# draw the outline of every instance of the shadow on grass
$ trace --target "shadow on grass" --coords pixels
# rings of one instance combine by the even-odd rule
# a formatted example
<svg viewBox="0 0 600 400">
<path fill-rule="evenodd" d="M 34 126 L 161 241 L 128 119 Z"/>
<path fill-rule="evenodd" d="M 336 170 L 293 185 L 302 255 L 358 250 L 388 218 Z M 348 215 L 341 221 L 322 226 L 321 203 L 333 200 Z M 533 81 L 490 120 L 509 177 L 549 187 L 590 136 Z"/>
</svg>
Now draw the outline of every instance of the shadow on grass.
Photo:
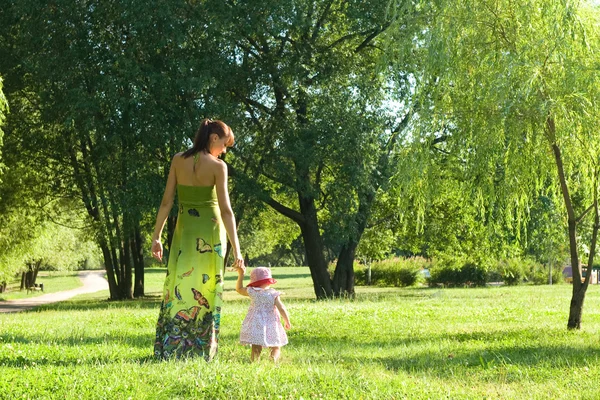
<svg viewBox="0 0 600 400">
<path fill-rule="evenodd" d="M 364 363 L 380 365 L 391 371 L 418 372 L 428 372 L 440 377 L 454 376 L 456 368 L 467 368 L 484 370 L 519 368 L 527 367 L 528 368 L 559 369 L 583 367 L 595 362 L 600 356 L 600 348 L 595 346 L 575 347 L 562 344 L 557 346 L 534 345 L 530 346 L 525 345 L 515 346 L 500 346 L 475 352 L 471 352 L 458 349 L 450 354 L 445 355 L 433 350 L 420 352 L 417 356 L 407 357 L 374 357 L 369 360 L 363 360 Z"/>
<path fill-rule="evenodd" d="M 81 311 L 108 310 L 122 308 L 135 308 L 149 309 L 156 308 L 158 313 L 161 301 L 161 296 L 147 296 L 141 299 L 113 301 L 111 300 L 95 300 L 97 299 L 83 300 L 67 301 L 38 306 L 38 307 L 32 310 L 22 311 L 25 313 L 33 313 L 41 311 Z"/>
<path fill-rule="evenodd" d="M 493 340 L 507 340 L 512 337 L 525 338 L 533 334 L 530 330 L 519 331 L 429 336 L 428 338 L 392 338 L 367 342 L 345 338 L 316 338 L 310 339 L 298 337 L 291 330 L 289 352 L 302 360 L 308 359 L 315 363 L 326 363 L 342 360 L 345 366 L 353 365 L 357 368 L 381 367 L 394 372 L 403 371 L 407 373 L 422 372 L 440 377 L 454 377 L 458 369 L 476 373 L 487 370 L 502 369 L 508 371 L 512 368 L 531 368 L 558 369 L 584 367 L 600 358 L 600 348 L 594 345 L 582 346 L 571 346 L 567 344 L 547 345 L 538 343 L 511 345 L 498 344 Z M 107 364 L 119 362 L 150 363 L 160 363 L 151 355 L 153 338 L 147 334 L 123 334 L 92 337 L 49 338 L 42 335 L 30 337 L 0 335 L 0 342 L 47 345 L 49 341 L 58 348 L 101 345 L 114 343 L 140 349 L 147 349 L 147 355 L 139 356 L 116 354 L 101 354 L 80 360 L 76 355 L 66 359 L 31 355 L 23 356 L 0 356 L 0 365 L 10 367 L 21 367 L 32 364 L 66 366 Z M 220 336 L 220 343 L 237 343 L 238 332 L 230 331 Z M 420 342 L 429 342 L 430 346 L 410 350 L 410 346 Z M 464 341 L 475 341 L 482 346 L 476 349 L 466 347 Z M 357 355 L 357 349 L 367 350 L 368 356 Z M 390 355 L 407 351 L 414 353 L 410 355 Z M 521 380 L 528 375 L 517 374 L 514 379 Z M 444 346 L 440 346 L 440 341 L 444 341 Z"/>
<path fill-rule="evenodd" d="M 600 357 L 600 347 L 594 345 L 584 346 L 559 343 L 555 345 L 539 343 L 554 334 L 546 330 L 519 330 L 461 333 L 444 333 L 422 337 L 395 337 L 377 338 L 371 341 L 351 335 L 335 338 L 314 336 L 310 337 L 292 331 L 288 333 L 291 346 L 298 344 L 302 347 L 306 347 L 306 357 L 310 358 L 311 349 L 320 349 L 314 353 L 316 360 L 343 360 L 345 365 L 360 364 L 364 366 L 381 366 L 393 372 L 403 371 L 408 373 L 425 372 L 441 377 L 454 376 L 457 368 L 489 369 L 517 367 L 553 368 L 560 369 L 586 366 L 597 361 Z M 564 335 L 561 340 L 565 341 L 569 340 L 570 333 L 563 331 Z M 365 353 L 369 353 L 369 357 L 360 357 Z M 414 355 L 401 355 L 408 352 Z M 520 343 L 515 345 L 501 343 Z M 323 349 L 332 349 L 325 353 Z"/>
<path fill-rule="evenodd" d="M 0 365 L 6 367 L 21 368 L 25 366 L 30 366 L 33 364 L 37 366 L 60 366 L 64 367 L 83 366 L 96 366 L 99 364 L 107 364 L 124 361 L 142 364 L 157 364 L 164 361 L 155 358 L 153 354 L 147 354 L 149 355 L 134 357 L 136 356 L 129 357 L 125 360 L 118 358 L 109 356 L 93 357 L 83 359 L 75 357 L 67 359 L 52 359 L 45 357 L 35 357 L 33 358 L 29 356 L 25 357 L 21 356 L 15 357 L 0 357 Z M 149 353 L 151 353 L 152 348 L 149 348 Z"/>
<path fill-rule="evenodd" d="M 92 345 L 115 344 L 120 344 L 129 346 L 135 348 L 146 348 L 150 349 L 153 344 L 154 338 L 152 335 L 144 334 L 128 334 L 124 335 L 120 333 L 97 335 L 94 336 L 87 334 L 81 336 L 53 337 L 48 337 L 48 335 L 39 334 L 26 336 L 7 334 L 0 335 L 0 342 L 7 343 L 50 346 L 59 348 L 76 347 Z"/>
</svg>

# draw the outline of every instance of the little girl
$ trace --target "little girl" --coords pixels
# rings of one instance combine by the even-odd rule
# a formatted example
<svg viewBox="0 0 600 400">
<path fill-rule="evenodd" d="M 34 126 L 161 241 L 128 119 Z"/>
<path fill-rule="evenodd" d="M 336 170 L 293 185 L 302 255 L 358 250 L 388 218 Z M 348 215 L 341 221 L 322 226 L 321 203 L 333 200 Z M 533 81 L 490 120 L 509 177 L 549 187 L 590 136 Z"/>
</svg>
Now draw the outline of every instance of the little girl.
<svg viewBox="0 0 600 400">
<path fill-rule="evenodd" d="M 238 278 L 236 285 L 236 290 L 239 294 L 251 297 L 251 304 L 242 325 L 240 336 L 240 343 L 252 345 L 251 360 L 256 361 L 260 356 L 263 346 L 271 349 L 270 357 L 276 363 L 280 356 L 280 347 L 288 343 L 287 335 L 281 324 L 280 315 L 283 319 L 286 330 L 291 328 L 287 311 L 279 296 L 281 294 L 269 286 L 277 282 L 272 277 L 270 269 L 262 267 L 254 268 L 250 275 L 250 282 L 247 287 L 243 287 L 243 279 L 246 267 L 237 268 Z"/>
</svg>

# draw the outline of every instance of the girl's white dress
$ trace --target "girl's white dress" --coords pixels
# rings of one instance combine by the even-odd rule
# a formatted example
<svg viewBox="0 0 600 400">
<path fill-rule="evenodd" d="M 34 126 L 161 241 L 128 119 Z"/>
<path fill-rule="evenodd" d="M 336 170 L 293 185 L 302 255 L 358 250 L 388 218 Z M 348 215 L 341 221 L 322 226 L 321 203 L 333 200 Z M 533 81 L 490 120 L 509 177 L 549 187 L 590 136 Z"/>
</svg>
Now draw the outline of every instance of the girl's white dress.
<svg viewBox="0 0 600 400">
<path fill-rule="evenodd" d="M 251 299 L 251 304 L 247 314 L 242 324 L 240 336 L 240 343 L 250 345 L 259 345 L 265 347 L 281 347 L 288 343 L 287 335 L 281 322 L 279 312 L 275 305 L 275 300 L 281 293 L 271 288 L 264 289 L 251 287 L 247 287 L 248 294 Z"/>
</svg>

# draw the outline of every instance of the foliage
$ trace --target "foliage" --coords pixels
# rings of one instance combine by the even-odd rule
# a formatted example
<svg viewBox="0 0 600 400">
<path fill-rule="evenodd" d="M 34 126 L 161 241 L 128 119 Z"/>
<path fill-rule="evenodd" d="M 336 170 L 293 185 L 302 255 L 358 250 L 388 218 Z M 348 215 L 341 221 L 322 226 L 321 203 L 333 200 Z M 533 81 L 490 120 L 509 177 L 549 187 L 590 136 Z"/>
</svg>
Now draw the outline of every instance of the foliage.
<svg viewBox="0 0 600 400">
<path fill-rule="evenodd" d="M 549 274 L 548 265 L 546 265 L 535 263 L 531 263 L 527 272 L 527 276 L 526 277 L 527 281 L 532 283 L 535 285 L 547 285 L 549 282 Z M 559 284 L 566 282 L 562 272 L 563 268 L 560 264 L 553 264 L 551 273 L 552 275 L 552 285 Z"/>
<path fill-rule="evenodd" d="M 240 245 L 244 252 L 251 260 L 263 256 L 268 255 L 279 249 L 290 250 L 294 241 L 299 234 L 297 225 L 287 218 L 269 208 L 264 208 L 254 215 L 250 215 L 246 214 L 240 221 L 238 232 L 240 239 Z M 281 265 L 275 261 L 272 265 Z"/>
<path fill-rule="evenodd" d="M 549 275 L 548 266 L 540 263 L 530 258 L 520 259 L 513 258 L 499 261 L 496 267 L 504 283 L 508 285 L 518 285 L 527 282 L 537 285 L 544 285 L 549 283 Z M 564 278 L 562 274 L 562 269 L 559 264 L 555 264 L 552 270 L 552 284 L 558 284 L 564 282 Z"/>
<path fill-rule="evenodd" d="M 377 261 L 361 267 L 356 275 L 357 285 L 368 285 L 368 270 L 370 266 L 371 285 L 379 286 L 398 287 L 406 287 L 415 285 L 423 280 L 423 270 L 430 267 L 431 262 L 421 257 L 413 257 L 409 258 L 396 258 Z"/>
<path fill-rule="evenodd" d="M 218 103 L 229 104 L 239 117 L 235 123 L 243 133 L 234 150 L 235 187 L 249 196 L 259 199 L 297 224 L 301 232 L 308 264 L 313 271 L 317 296 L 330 296 L 332 292 L 326 261 L 335 258 L 350 265 L 379 187 L 385 184 L 387 157 L 402 133 L 389 99 L 409 95 L 405 81 L 389 69 L 378 68 L 381 38 L 391 23 L 387 0 L 366 3 L 295 0 L 284 3 L 268 1 L 259 4 L 206 1 L 203 14 L 206 20 L 207 48 L 220 67 L 214 77 L 220 84 L 216 94 Z M 339 290 L 353 290 L 345 284 Z"/>
<path fill-rule="evenodd" d="M 505 284 L 510 285 L 517 285 L 522 283 L 527 274 L 527 267 L 523 260 L 512 258 L 514 259 L 509 259 L 500 261 L 498 267 L 500 271 L 501 276 Z"/>
<path fill-rule="evenodd" d="M 0 230 L 1 243 L 7 246 L 0 256 L 0 281 L 10 281 L 18 273 L 24 270 L 29 263 L 39 261 L 41 270 L 71 270 L 80 269 L 84 265 L 96 268 L 100 266 L 100 256 L 98 248 L 89 238 L 88 234 L 84 231 L 70 228 L 48 221 L 38 223 L 33 231 L 26 237 L 7 237 L 8 234 L 12 233 L 13 229 L 6 229 Z M 19 223 L 14 220 L 9 222 L 10 226 Z"/>
<path fill-rule="evenodd" d="M 465 192 L 478 210 L 478 216 L 493 231 L 504 226 L 521 243 L 520 231 L 530 218 L 529 211 L 535 199 L 548 194 L 550 188 L 556 198 L 562 197 L 563 224 L 568 221 L 572 265 L 579 265 L 579 254 L 582 250 L 581 239 L 596 237 L 598 224 L 582 221 L 585 209 L 592 209 L 597 222 L 600 166 L 600 146 L 598 141 L 600 81 L 598 66 L 600 36 L 598 8 L 589 2 L 576 2 L 531 0 L 526 2 L 470 0 L 459 3 L 447 1 L 422 3 L 430 17 L 413 46 L 417 97 L 422 104 L 415 134 L 416 149 L 425 147 L 427 153 L 433 145 L 453 160 L 453 164 L 465 171 L 469 191 Z M 576 281 L 568 327 L 578 327 L 586 288 Z M 428 157 L 422 157 L 421 169 L 426 172 L 432 163 Z M 592 238 L 589 256 L 591 260 L 595 253 L 595 242 Z M 549 185 L 557 171 L 560 185 Z"/>
<path fill-rule="evenodd" d="M 465 260 L 461 258 L 444 257 L 434 259 L 430 271 L 430 278 L 428 278 L 428 285 L 433 286 L 442 285 L 446 287 L 463 286 L 484 286 L 488 283 L 490 266 L 471 260 Z"/>
<path fill-rule="evenodd" d="M 202 97 L 209 89 L 203 75 L 197 75 L 208 63 L 195 40 L 202 37 L 202 29 L 195 21 L 194 11 L 187 2 L 146 2 L 137 1 L 109 5 L 59 1 L 49 8 L 32 1 L 8 3 L 0 16 L 0 68 L 5 74 L 5 87 L 13 112 L 9 123 L 15 143 L 19 142 L 21 162 L 32 169 L 43 164 L 50 186 L 50 193 L 57 197 L 77 197 L 86 210 L 97 244 L 101 248 L 109 277 L 112 299 L 132 297 L 132 266 L 136 272 L 134 295 L 143 295 L 143 233 L 150 230 L 172 156 L 184 148 L 202 116 L 202 104 L 208 101 Z M 149 8 L 154 12 L 139 12 Z"/>
</svg>

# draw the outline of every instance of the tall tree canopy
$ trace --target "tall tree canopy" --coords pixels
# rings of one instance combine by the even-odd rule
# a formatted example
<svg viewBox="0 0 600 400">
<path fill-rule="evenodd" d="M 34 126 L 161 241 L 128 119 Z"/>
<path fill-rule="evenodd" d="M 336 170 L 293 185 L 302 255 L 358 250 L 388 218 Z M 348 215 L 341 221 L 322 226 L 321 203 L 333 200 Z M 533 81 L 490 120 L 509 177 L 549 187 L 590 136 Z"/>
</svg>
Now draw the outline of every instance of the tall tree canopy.
<svg viewBox="0 0 600 400">
<path fill-rule="evenodd" d="M 126 3 L 87 1 L 59 1 L 49 5 L 28 1 L 4 3 L 0 17 L 0 68 L 6 75 L 7 94 L 15 108 L 9 128 L 20 141 L 22 162 L 44 166 L 54 193 L 61 196 L 77 195 L 94 224 L 94 234 L 103 252 L 112 299 L 143 295 L 143 231 L 147 230 L 161 194 L 172 155 L 183 148 L 197 121 L 201 118 L 202 74 L 196 74 L 196 66 L 203 61 L 192 40 L 202 37 L 201 21 L 194 13 L 194 7 L 185 2 L 132 2 Z M 137 274 L 132 294 L 132 266 Z"/>
<path fill-rule="evenodd" d="M 389 106 L 389 99 L 407 96 L 406 83 L 402 76 L 378 65 L 381 55 L 381 37 L 394 21 L 405 16 L 388 13 L 388 1 L 318 1 L 297 0 L 288 2 L 210 1 L 204 2 L 208 38 L 213 41 L 207 46 L 221 73 L 216 75 L 218 102 L 228 101 L 236 106 L 241 133 L 231 161 L 237 189 L 250 193 L 299 225 L 317 297 L 328 297 L 334 294 L 353 293 L 353 263 L 356 247 L 364 230 L 377 190 L 385 181 L 384 173 L 388 155 L 395 145 L 402 124 L 393 115 Z M 336 249 L 338 263 L 332 285 L 327 269 L 325 246 Z"/>
</svg>

